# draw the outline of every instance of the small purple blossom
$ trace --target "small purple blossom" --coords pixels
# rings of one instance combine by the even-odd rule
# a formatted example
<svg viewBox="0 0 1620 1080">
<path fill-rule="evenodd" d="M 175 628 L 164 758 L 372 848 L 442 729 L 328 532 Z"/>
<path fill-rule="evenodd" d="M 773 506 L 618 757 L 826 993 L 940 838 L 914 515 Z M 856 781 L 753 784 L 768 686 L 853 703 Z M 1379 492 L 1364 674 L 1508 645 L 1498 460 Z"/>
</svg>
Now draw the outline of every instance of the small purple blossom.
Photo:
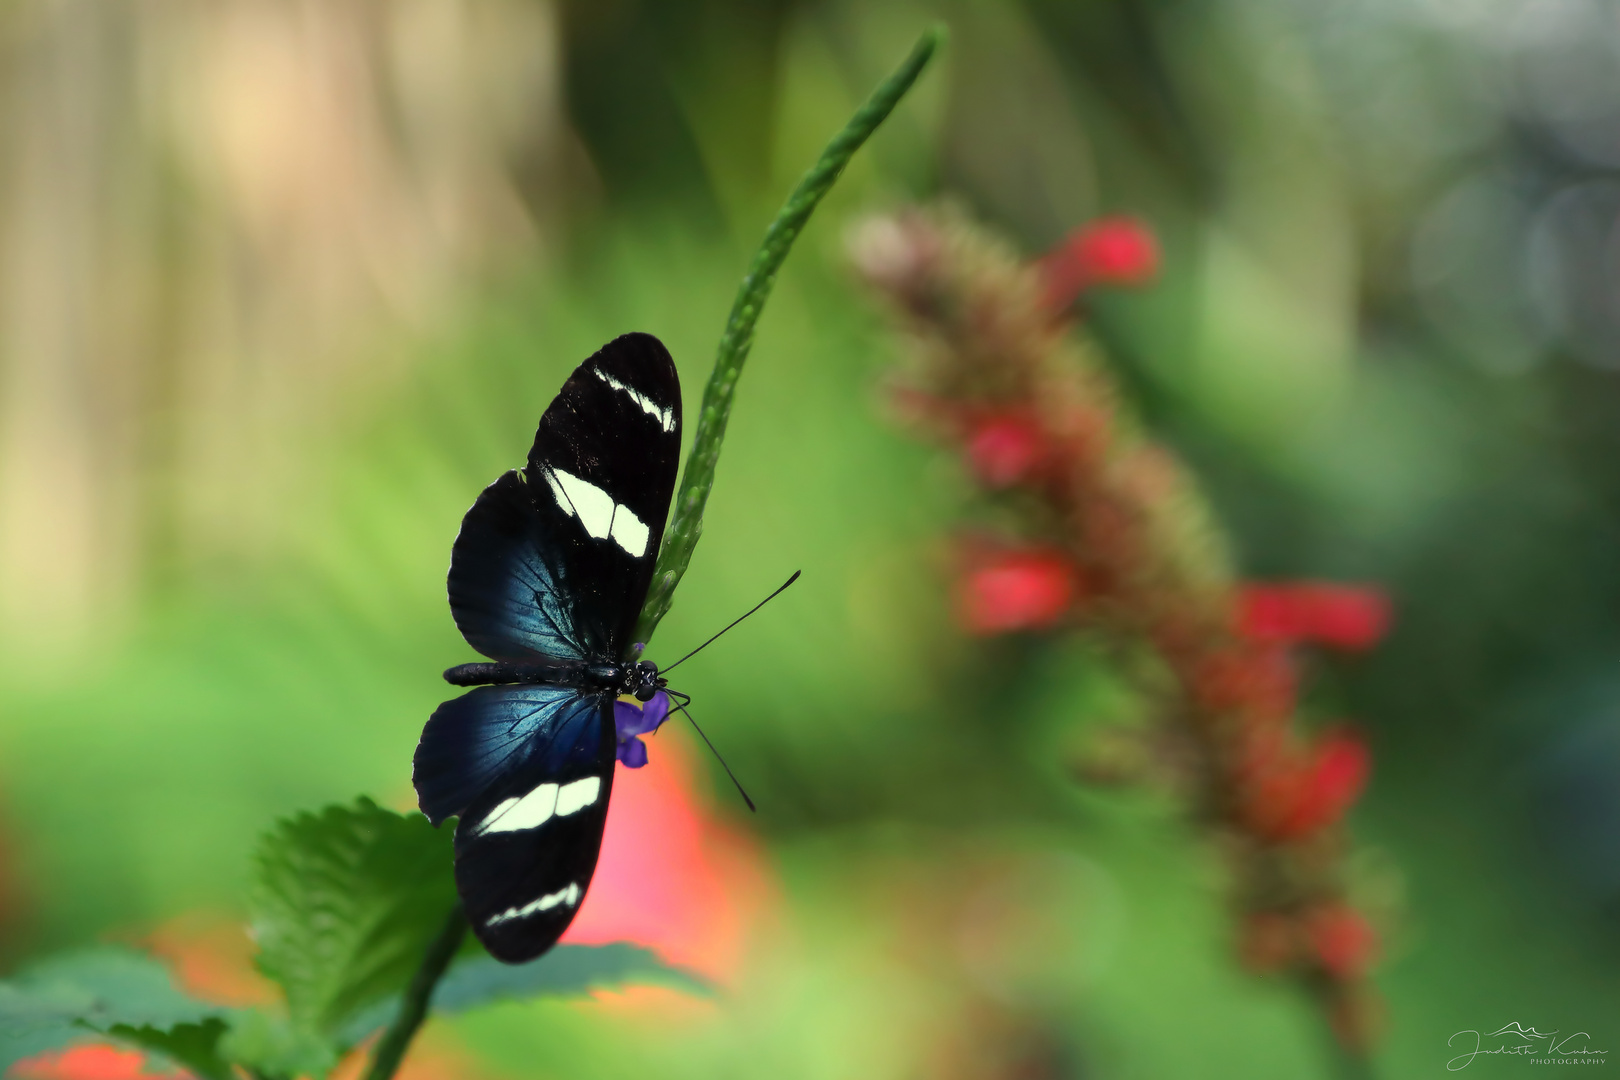
<svg viewBox="0 0 1620 1080">
<path fill-rule="evenodd" d="M 671 704 L 666 693 L 659 691 L 642 707 L 621 701 L 614 702 L 614 713 L 617 741 L 617 759 L 629 768 L 640 768 L 647 764 L 648 758 L 646 746 L 638 736 L 654 732 L 668 717 Z"/>
</svg>

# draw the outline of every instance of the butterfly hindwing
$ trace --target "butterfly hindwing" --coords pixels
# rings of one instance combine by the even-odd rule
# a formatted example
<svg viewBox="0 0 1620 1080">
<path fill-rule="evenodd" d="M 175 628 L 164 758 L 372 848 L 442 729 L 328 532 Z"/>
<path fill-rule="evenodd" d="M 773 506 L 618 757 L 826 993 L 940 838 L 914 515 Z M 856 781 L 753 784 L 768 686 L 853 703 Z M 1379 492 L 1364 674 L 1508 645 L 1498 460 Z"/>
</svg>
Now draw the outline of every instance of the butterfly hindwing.
<svg viewBox="0 0 1620 1080">
<path fill-rule="evenodd" d="M 546 716 L 526 740 L 527 750 L 463 809 L 455 838 L 455 874 L 465 913 L 478 938 L 495 957 L 511 964 L 532 959 L 550 948 L 572 920 L 590 884 L 598 856 L 614 774 L 615 748 L 610 695 L 572 691 L 563 701 L 554 696 L 561 688 L 541 686 L 482 687 L 458 700 L 477 699 L 471 707 L 495 726 L 533 709 Z"/>
<path fill-rule="evenodd" d="M 421 810 L 436 827 L 448 818 L 464 814 L 479 796 L 537 755 L 546 760 L 570 756 L 576 743 L 591 734 L 588 729 L 596 698 L 572 687 L 528 684 L 481 686 L 440 705 L 424 728 L 413 762 L 413 779 Z"/>
</svg>

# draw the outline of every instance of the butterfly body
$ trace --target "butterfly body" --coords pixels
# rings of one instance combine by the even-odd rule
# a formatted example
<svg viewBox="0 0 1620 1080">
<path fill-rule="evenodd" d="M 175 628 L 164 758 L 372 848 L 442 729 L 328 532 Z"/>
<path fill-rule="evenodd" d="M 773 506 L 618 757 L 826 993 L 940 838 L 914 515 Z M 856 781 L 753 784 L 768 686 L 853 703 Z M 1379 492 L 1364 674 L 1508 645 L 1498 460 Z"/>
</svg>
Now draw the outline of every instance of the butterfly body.
<svg viewBox="0 0 1620 1080">
<path fill-rule="evenodd" d="M 412 775 L 421 809 L 436 826 L 456 816 L 456 881 L 472 930 L 496 958 L 516 964 L 549 950 L 574 917 L 594 871 L 613 782 L 617 745 L 613 703 L 623 694 L 647 702 L 665 683 L 631 638 L 651 581 L 677 469 L 680 434 L 680 386 L 670 354 L 649 334 L 628 334 L 611 342 L 577 368 L 542 417 L 526 464 L 497 478 L 468 510 L 453 548 L 447 588 L 453 616 L 465 639 L 490 661 L 462 664 L 445 671 L 446 681 L 473 690 L 439 706 L 424 728 Z"/>
<path fill-rule="evenodd" d="M 468 663 L 448 669 L 443 676 L 446 682 L 459 687 L 509 683 L 545 684 L 575 687 L 610 693 L 615 696 L 633 696 L 644 703 L 667 686 L 667 680 L 660 677 L 657 666 L 648 660 L 633 663 L 557 664 Z"/>
</svg>

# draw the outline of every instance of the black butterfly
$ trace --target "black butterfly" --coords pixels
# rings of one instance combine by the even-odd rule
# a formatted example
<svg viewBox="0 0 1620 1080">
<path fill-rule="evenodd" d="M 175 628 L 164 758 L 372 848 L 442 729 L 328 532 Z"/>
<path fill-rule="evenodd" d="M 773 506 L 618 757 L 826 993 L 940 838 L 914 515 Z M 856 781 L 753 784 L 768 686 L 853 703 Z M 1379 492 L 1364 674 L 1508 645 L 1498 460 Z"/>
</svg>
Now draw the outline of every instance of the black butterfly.
<svg viewBox="0 0 1620 1080">
<path fill-rule="evenodd" d="M 463 664 L 444 673 L 448 682 L 477 688 L 440 706 L 425 725 L 414 759 L 413 779 L 422 811 L 436 826 L 456 814 L 455 875 L 463 907 L 475 933 L 493 956 L 510 964 L 533 959 L 548 950 L 573 920 L 597 863 L 617 756 L 613 702 L 624 693 L 648 702 L 665 682 L 630 639 L 648 591 L 676 478 L 682 409 L 677 372 L 666 348 L 651 335 L 636 333 L 616 338 L 577 368 L 543 415 L 526 466 L 506 473 L 485 489 L 465 516 L 452 553 L 447 587 L 453 616 L 466 641 L 495 663 Z"/>
</svg>

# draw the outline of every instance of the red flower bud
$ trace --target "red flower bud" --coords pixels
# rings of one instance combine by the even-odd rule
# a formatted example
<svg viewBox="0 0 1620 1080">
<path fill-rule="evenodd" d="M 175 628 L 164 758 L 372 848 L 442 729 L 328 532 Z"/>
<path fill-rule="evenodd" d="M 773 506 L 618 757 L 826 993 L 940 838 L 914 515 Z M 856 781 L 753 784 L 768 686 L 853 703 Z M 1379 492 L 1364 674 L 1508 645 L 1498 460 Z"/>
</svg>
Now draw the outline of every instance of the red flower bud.
<svg viewBox="0 0 1620 1080">
<path fill-rule="evenodd" d="M 1361 795 L 1370 773 L 1371 755 L 1364 741 L 1351 731 L 1343 729 L 1324 734 L 1316 744 L 1313 763 L 1306 792 L 1290 823 L 1292 830 L 1299 834 L 1311 832 L 1339 820 Z"/>
<path fill-rule="evenodd" d="M 1303 838 L 1339 821 L 1360 796 L 1370 772 L 1370 754 L 1361 738 L 1344 728 L 1324 734 L 1312 748 L 1308 760 L 1301 762 L 1296 753 L 1251 761 L 1250 774 L 1244 777 L 1247 824 L 1257 833 L 1272 840 L 1287 841 Z"/>
<path fill-rule="evenodd" d="M 1246 586 L 1239 595 L 1239 620 L 1240 632 L 1254 640 L 1282 642 L 1309 641 L 1353 652 L 1369 648 L 1384 636 L 1392 619 L 1388 597 L 1376 588 L 1305 582 L 1301 583 Z"/>
<path fill-rule="evenodd" d="M 958 582 L 957 608 L 961 624 L 971 633 L 985 635 L 1049 627 L 1056 623 L 1073 603 L 1079 590 L 1078 571 L 1064 554 L 1047 548 L 996 553 L 967 571 Z"/>
<path fill-rule="evenodd" d="M 1160 262 L 1158 245 L 1151 231 L 1137 219 L 1120 216 L 1099 219 L 1073 231 L 1061 244 L 1042 259 L 1040 266 L 1046 289 L 1045 304 L 1054 311 L 1067 307 L 1084 290 L 1096 285 L 1135 286 L 1147 283 L 1157 274 Z"/>
<path fill-rule="evenodd" d="M 1331 904 L 1318 908 L 1306 918 L 1306 931 L 1312 952 L 1323 969 L 1334 978 L 1345 981 L 1357 978 L 1366 973 L 1376 958 L 1378 947 L 1378 934 L 1359 913 L 1345 904 Z"/>
<path fill-rule="evenodd" d="M 1029 477 L 1047 456 L 1047 448 L 1035 421 L 1026 415 L 1011 413 L 989 415 L 969 427 L 966 440 L 966 454 L 970 467 L 981 483 L 993 489 L 1009 487 Z"/>
</svg>

